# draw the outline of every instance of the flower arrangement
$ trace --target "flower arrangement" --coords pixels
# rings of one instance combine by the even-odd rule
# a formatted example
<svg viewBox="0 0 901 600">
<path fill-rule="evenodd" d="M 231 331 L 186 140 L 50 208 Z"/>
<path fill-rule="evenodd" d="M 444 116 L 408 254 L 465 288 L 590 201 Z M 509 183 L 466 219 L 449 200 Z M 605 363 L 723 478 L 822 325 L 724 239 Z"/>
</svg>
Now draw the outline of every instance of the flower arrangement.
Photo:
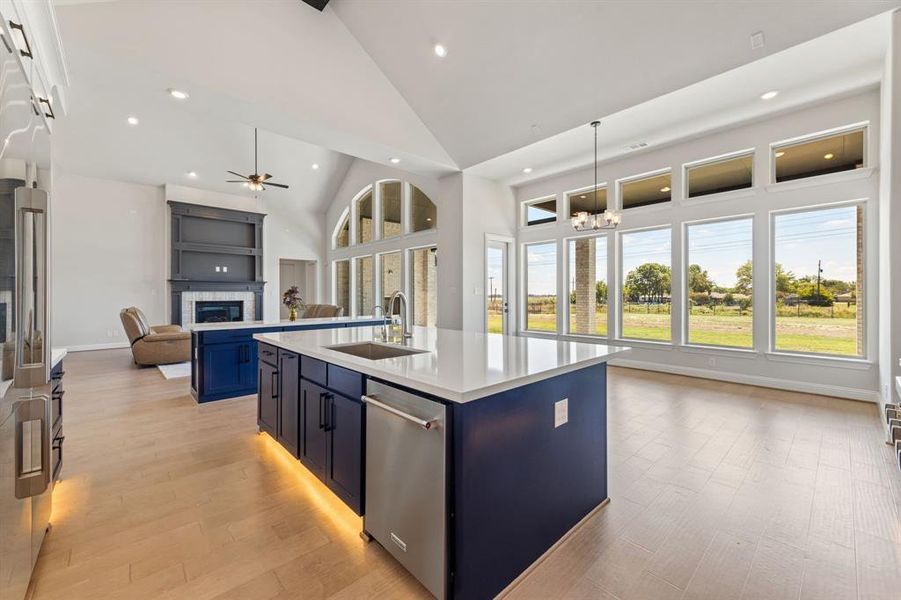
<svg viewBox="0 0 901 600">
<path fill-rule="evenodd" d="M 282 303 L 289 308 L 289 320 L 294 321 L 297 319 L 298 313 L 298 309 L 305 306 L 303 299 L 301 298 L 299 290 L 297 286 L 292 286 L 283 293 Z"/>
</svg>

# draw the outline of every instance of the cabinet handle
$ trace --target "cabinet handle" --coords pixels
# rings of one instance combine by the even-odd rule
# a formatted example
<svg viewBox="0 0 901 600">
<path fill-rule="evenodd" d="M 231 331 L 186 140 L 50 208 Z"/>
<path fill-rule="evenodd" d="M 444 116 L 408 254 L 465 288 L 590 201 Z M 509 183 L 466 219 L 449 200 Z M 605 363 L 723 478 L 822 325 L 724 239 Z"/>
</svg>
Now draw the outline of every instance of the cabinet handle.
<svg viewBox="0 0 901 600">
<path fill-rule="evenodd" d="M 26 46 L 26 50 L 20 50 L 21 56 L 33 59 L 33 56 L 29 41 L 24 29 L 23 25 L 15 22 L 9 19 L 9 25 L 11 29 L 19 30 Z"/>
<path fill-rule="evenodd" d="M 326 427 L 326 431 L 333 431 L 335 428 L 335 410 L 334 395 L 330 394 L 328 397 L 329 403 L 328 405 L 329 409 L 327 412 L 328 418 L 328 422 Z"/>
<path fill-rule="evenodd" d="M 39 97 L 38 99 L 39 103 L 46 105 L 48 112 L 44 112 L 44 117 L 55 119 L 55 115 L 52 108 L 50 101 L 48 98 Z"/>
<path fill-rule="evenodd" d="M 272 376 L 272 398 L 277 398 L 278 396 L 278 392 L 277 381 L 278 373 L 273 371 Z"/>
<path fill-rule="evenodd" d="M 327 394 L 322 391 L 319 395 L 319 428 L 324 430 L 325 426 L 323 420 L 324 411 L 323 408 L 323 401 Z"/>
</svg>

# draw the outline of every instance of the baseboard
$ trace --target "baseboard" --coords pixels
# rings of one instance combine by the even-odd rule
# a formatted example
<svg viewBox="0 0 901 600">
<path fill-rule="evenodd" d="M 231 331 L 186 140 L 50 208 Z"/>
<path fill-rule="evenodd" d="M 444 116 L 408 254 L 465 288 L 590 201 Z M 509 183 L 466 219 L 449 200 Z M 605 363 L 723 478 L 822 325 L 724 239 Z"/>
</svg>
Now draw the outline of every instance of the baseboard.
<svg viewBox="0 0 901 600">
<path fill-rule="evenodd" d="M 823 384 L 796 381 L 753 375 L 747 375 L 731 372 L 719 371 L 713 372 L 707 369 L 696 368 L 627 359 L 614 359 L 609 362 L 610 365 L 641 370 L 654 371 L 720 381 L 820 395 L 873 403 L 879 404 L 880 396 L 878 391 Z"/>
<path fill-rule="evenodd" d="M 65 348 L 68 352 L 93 351 L 98 350 L 114 349 L 129 348 L 129 342 L 109 342 L 111 343 L 91 344 L 69 346 Z"/>
</svg>

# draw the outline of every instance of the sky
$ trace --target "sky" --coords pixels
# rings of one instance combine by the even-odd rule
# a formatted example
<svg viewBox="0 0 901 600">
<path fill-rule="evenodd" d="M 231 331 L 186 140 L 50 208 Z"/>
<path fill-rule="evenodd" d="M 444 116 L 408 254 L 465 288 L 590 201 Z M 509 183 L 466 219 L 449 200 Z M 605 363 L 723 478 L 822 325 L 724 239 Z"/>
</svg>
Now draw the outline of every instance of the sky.
<svg viewBox="0 0 901 600">
<path fill-rule="evenodd" d="M 850 281 L 856 280 L 856 205 L 826 209 L 776 215 L 774 222 L 775 244 L 775 260 L 797 276 L 816 275 L 817 261 L 822 260 L 823 278 Z M 700 264 L 717 286 L 730 287 L 735 285 L 737 268 L 752 257 L 752 222 L 749 217 L 733 220 L 689 225 L 687 241 L 690 264 Z M 657 262 L 667 265 L 671 263 L 671 228 L 622 233 L 623 272 L 627 273 L 644 262 Z M 527 246 L 528 282 L 529 294 L 556 294 L 556 242 Z M 603 272 L 599 265 L 598 273 L 601 280 Z"/>
</svg>

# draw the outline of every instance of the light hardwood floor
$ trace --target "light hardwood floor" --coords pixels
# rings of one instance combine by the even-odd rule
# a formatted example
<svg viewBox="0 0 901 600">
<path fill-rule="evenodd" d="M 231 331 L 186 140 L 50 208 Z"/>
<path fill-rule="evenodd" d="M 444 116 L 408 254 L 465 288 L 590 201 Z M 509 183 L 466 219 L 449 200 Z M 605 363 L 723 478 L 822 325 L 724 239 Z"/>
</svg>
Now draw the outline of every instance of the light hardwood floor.
<svg viewBox="0 0 901 600">
<path fill-rule="evenodd" d="M 507 595 L 512 599 L 791 599 L 901 598 L 901 478 L 884 443 L 875 405 L 625 369 L 610 369 L 609 412 L 610 501 Z M 416 598 L 428 595 L 386 552 L 359 539 L 360 521 L 269 438 L 257 434 L 253 397 L 196 406 L 189 396 L 186 379 L 165 381 L 156 369 L 134 369 L 127 350 L 70 354 L 65 360 L 65 477 L 54 493 L 53 528 L 39 557 L 32 588 L 34 599 L 217 599 Z"/>
</svg>

